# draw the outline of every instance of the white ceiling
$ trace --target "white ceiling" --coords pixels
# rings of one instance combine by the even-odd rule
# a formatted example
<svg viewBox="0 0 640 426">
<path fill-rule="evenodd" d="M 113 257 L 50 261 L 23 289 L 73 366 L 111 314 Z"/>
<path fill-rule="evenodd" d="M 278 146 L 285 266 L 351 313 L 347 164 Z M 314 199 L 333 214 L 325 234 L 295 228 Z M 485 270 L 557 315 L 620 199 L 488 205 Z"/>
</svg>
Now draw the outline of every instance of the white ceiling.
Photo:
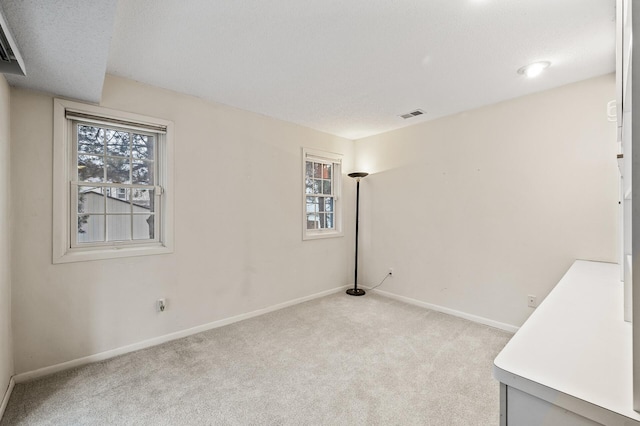
<svg viewBox="0 0 640 426">
<path fill-rule="evenodd" d="M 99 100 L 105 72 L 299 124 L 347 138 L 356 139 L 614 71 L 615 67 L 615 0 L 351 0 L 347 1 L 253 0 L 220 1 L 200 0 L 42 0 L 22 1 L 0 0 L 27 67 L 27 77 L 6 76 L 11 84 L 94 102 Z M 519 67 L 543 59 L 553 64 L 541 77 L 529 80 L 515 72 Z M 427 112 L 426 116 L 405 120 L 397 116 L 418 108 Z"/>
<path fill-rule="evenodd" d="M 110 41 L 113 33 L 117 0 L 103 0 L 97 1 L 75 0 L 52 1 L 40 0 L 28 1 L 0 0 L 0 6 L 24 60 L 27 76 L 5 74 L 10 85 L 49 92 L 57 95 L 84 100 L 90 102 L 100 102 L 107 61 Z"/>
</svg>

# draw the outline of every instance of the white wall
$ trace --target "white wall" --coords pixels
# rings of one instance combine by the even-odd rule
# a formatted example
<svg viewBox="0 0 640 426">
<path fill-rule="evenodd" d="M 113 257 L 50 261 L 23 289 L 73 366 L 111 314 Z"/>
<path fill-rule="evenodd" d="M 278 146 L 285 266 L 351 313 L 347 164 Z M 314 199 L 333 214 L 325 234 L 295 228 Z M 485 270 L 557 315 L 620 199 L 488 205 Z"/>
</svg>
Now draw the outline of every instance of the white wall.
<svg viewBox="0 0 640 426">
<path fill-rule="evenodd" d="M 11 179 L 10 168 L 10 90 L 4 76 L 0 74 L 0 403 L 9 384 L 10 377 L 14 374 L 13 357 L 13 349 L 11 325 L 11 261 L 10 238 L 11 233 L 10 220 L 10 183 Z"/>
<path fill-rule="evenodd" d="M 615 125 L 606 120 L 606 102 L 614 97 L 614 76 L 605 76 L 353 142 L 273 119 L 107 75 L 102 106 L 173 120 L 176 126 L 176 249 L 175 254 L 51 265 L 52 96 L 11 88 L 11 143 L 13 228 L 13 322 L 15 373 L 26 372 L 273 305 L 352 282 L 354 180 L 344 181 L 345 238 L 301 241 L 301 146 L 344 153 L 346 173 L 359 168 L 373 173 L 362 181 L 361 242 L 361 283 L 374 284 L 384 277 L 388 267 L 394 267 L 394 276 L 380 288 L 399 295 L 519 326 L 532 311 L 526 307 L 526 294 L 535 294 L 542 300 L 575 258 L 617 261 L 617 184 Z M 154 310 L 156 298 L 167 297 L 169 309 L 160 315 Z M 259 205 L 268 215 L 269 221 L 258 221 L 252 209 Z M 0 171 L 8 164 L 6 151 L 0 151 Z"/>
<path fill-rule="evenodd" d="M 14 236 L 13 318 L 16 373 L 30 371 L 262 308 L 348 284 L 352 279 L 353 209 L 345 209 L 345 237 L 303 242 L 301 236 L 302 217 L 301 146 L 344 153 L 345 172 L 352 171 L 354 142 L 306 128 L 107 75 L 101 106 L 172 120 L 175 124 L 175 254 L 51 265 L 52 170 L 52 96 L 13 88 L 11 93 Z M 352 206 L 354 185 L 348 177 L 344 184 L 344 203 Z M 155 312 L 155 301 L 162 296 L 168 299 L 168 310 L 161 314 Z"/>
<path fill-rule="evenodd" d="M 394 267 L 394 277 L 386 281 L 381 290 L 512 325 L 521 325 L 531 312 L 526 299 L 529 294 L 544 298 L 576 258 L 617 262 L 617 205 L 616 124 L 607 121 L 606 103 L 614 98 L 614 75 L 600 77 L 357 141 L 356 154 L 358 168 L 374 173 L 362 181 L 362 266 L 365 284 L 376 284 L 385 276 L 388 267 Z"/>
</svg>

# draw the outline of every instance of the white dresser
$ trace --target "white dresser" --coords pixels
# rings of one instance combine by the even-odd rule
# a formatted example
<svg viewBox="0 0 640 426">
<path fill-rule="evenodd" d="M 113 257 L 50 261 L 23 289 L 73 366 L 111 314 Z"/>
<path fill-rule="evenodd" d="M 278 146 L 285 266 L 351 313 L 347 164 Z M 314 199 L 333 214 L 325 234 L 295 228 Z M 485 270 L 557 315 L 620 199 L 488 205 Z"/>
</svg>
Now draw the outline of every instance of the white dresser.
<svg viewBox="0 0 640 426">
<path fill-rule="evenodd" d="M 630 322 L 624 322 L 623 305 L 623 288 L 618 265 L 598 262 L 576 261 L 561 280 L 500 353 L 494 363 L 494 377 L 501 382 L 501 424 L 514 426 L 543 425 L 563 426 L 584 425 L 640 425 L 640 414 L 633 410 L 632 367 L 632 331 Z"/>
</svg>

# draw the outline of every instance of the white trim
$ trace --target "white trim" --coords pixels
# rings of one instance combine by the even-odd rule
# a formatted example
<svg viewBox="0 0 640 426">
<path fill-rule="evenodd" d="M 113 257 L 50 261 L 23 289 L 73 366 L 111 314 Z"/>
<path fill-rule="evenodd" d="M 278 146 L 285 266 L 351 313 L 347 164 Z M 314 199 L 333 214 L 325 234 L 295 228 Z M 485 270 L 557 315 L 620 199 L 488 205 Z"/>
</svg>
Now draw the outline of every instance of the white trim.
<svg viewBox="0 0 640 426">
<path fill-rule="evenodd" d="M 60 258 L 54 259 L 53 263 L 57 264 L 107 259 L 137 256 L 156 255 L 173 253 L 173 249 L 165 246 L 159 246 L 157 242 L 154 246 L 141 244 L 137 247 L 132 245 L 120 246 L 116 245 L 104 248 L 89 248 L 82 250 L 73 251 L 70 249 Z"/>
<path fill-rule="evenodd" d="M 342 162 L 343 154 L 326 151 L 308 148 L 303 147 L 303 160 L 317 160 L 321 162 L 323 161 L 325 162 L 340 163 Z"/>
<path fill-rule="evenodd" d="M 0 405 L 0 420 L 1 420 L 3 416 L 13 390 L 15 383 L 14 377 L 11 377 L 9 381 L 8 387 L 5 392 L 4 396 Z"/>
<path fill-rule="evenodd" d="M 304 241 L 311 240 L 330 238 L 343 237 L 345 232 L 339 232 L 332 230 L 328 230 L 323 232 L 322 230 L 313 230 L 317 232 L 310 234 L 308 233 L 302 237 Z"/>
<path fill-rule="evenodd" d="M 173 125 L 171 121 L 134 113 L 127 112 L 111 109 L 100 106 L 71 101 L 64 99 L 54 98 L 54 105 L 60 104 L 66 110 L 73 110 L 74 112 L 87 113 L 97 116 L 104 117 L 105 119 L 118 121 L 122 120 L 134 123 L 139 123 L 148 125 L 152 127 L 161 126 L 167 128 Z M 63 116 L 66 120 L 66 115 L 63 110 Z"/>
<path fill-rule="evenodd" d="M 167 120 L 80 103 L 54 98 L 53 143 L 53 207 L 52 264 L 146 255 L 168 254 L 174 252 L 174 194 L 173 190 L 174 162 L 174 123 Z M 156 160 L 159 179 L 157 183 L 162 189 L 162 207 L 159 211 L 159 220 L 162 224 L 158 233 L 161 243 L 139 244 L 87 248 L 71 248 L 70 232 L 71 228 L 69 175 L 72 148 L 69 142 L 69 132 L 71 132 L 71 121 L 64 116 L 67 109 L 78 110 L 112 119 L 121 119 L 133 122 L 166 126 L 166 134 L 160 135 L 157 144 L 158 162 Z"/>
<path fill-rule="evenodd" d="M 171 341 L 216 328 L 224 326 L 285 308 L 342 291 L 350 286 L 341 286 L 335 288 L 281 303 L 268 307 L 201 325 L 149 339 L 139 342 L 91 355 L 46 367 L 18 374 L 13 377 L 16 383 L 22 383 L 55 373 L 88 364 L 104 360 Z"/>
<path fill-rule="evenodd" d="M 104 114 L 95 115 L 81 111 L 76 111 L 71 108 L 66 108 L 65 117 L 69 120 L 91 123 L 106 126 L 123 127 L 127 130 L 135 130 L 145 132 L 152 134 L 165 133 L 167 129 L 165 125 L 152 123 L 145 123 L 140 120 L 135 121 L 125 120 L 118 118 L 109 118 Z"/>
<path fill-rule="evenodd" d="M 373 290 L 373 292 L 385 297 L 432 310 L 454 316 L 468 320 L 477 323 L 485 325 L 515 334 L 519 329 L 519 327 L 478 316 L 449 308 L 425 302 L 415 299 L 380 290 Z M 362 288 L 367 289 L 367 287 L 363 287 Z"/>
</svg>

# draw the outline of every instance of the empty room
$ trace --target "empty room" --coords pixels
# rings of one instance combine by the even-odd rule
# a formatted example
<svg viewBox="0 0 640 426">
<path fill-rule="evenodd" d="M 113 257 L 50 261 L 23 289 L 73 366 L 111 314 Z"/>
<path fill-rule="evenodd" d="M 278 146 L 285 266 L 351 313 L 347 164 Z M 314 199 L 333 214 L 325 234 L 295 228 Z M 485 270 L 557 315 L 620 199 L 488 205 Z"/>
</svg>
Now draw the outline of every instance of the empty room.
<svg viewBox="0 0 640 426">
<path fill-rule="evenodd" d="M 631 0 L 547 0 L 353 1 L 341 2 L 158 0 L 0 0 L 0 425 L 640 425 L 640 328 L 631 325 L 640 315 L 640 280 L 633 280 L 634 252 L 640 249 L 639 211 L 632 201 L 640 198 L 640 158 L 632 149 L 634 65 L 632 30 L 640 17 Z"/>
</svg>

